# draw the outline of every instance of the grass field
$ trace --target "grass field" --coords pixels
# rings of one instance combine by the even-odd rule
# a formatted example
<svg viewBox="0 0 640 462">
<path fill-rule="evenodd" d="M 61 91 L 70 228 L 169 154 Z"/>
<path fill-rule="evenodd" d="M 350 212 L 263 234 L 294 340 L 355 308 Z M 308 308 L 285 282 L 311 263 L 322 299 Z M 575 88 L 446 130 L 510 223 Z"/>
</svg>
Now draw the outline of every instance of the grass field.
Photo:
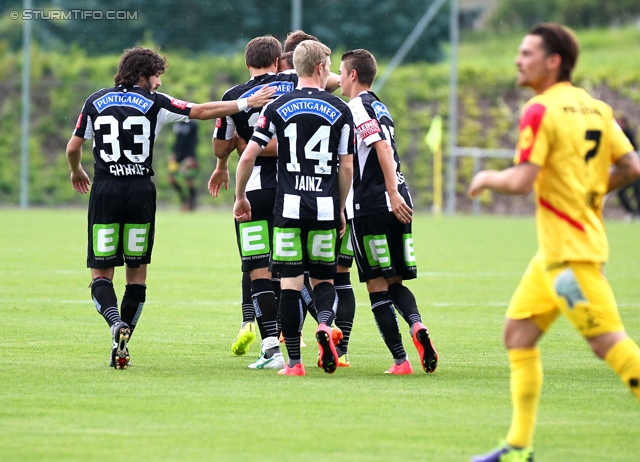
<svg viewBox="0 0 640 462">
<path fill-rule="evenodd" d="M 459 217 L 437 219 L 420 214 L 413 223 L 420 277 L 410 283 L 440 355 L 438 370 L 429 377 L 421 371 L 404 322 L 403 338 L 416 372 L 411 376 L 382 375 L 393 362 L 377 332 L 363 286 L 356 283 L 357 312 L 350 350 L 351 367 L 328 376 L 314 366 L 317 349 L 313 341 L 313 320 L 308 321 L 303 334 L 309 345 L 303 352 L 307 377 L 278 377 L 274 371 L 252 371 L 246 367 L 260 349 L 255 344 L 247 358 L 233 357 L 229 348 L 240 324 L 239 265 L 230 213 L 205 211 L 187 215 L 169 211 L 159 212 L 154 259 L 149 271 L 147 304 L 131 344 L 132 367 L 122 372 L 107 367 L 110 344 L 109 330 L 91 303 L 85 259 L 85 210 L 32 210 L 0 209 L 0 353 L 3 359 L 0 377 L 0 461 L 48 460 L 81 461 L 129 460 L 390 461 L 463 461 L 492 447 L 506 434 L 511 412 L 508 389 L 508 364 L 500 335 L 506 304 L 536 246 L 533 218 Z M 563 318 L 542 342 L 545 378 L 535 443 L 537 461 L 637 461 L 640 437 L 640 405 L 605 364 L 596 359 Z M 630 336 L 640 342 L 640 225 L 608 222 L 612 254 L 607 270 Z M 117 270 L 115 284 L 120 298 L 124 288 L 123 271 Z"/>
</svg>

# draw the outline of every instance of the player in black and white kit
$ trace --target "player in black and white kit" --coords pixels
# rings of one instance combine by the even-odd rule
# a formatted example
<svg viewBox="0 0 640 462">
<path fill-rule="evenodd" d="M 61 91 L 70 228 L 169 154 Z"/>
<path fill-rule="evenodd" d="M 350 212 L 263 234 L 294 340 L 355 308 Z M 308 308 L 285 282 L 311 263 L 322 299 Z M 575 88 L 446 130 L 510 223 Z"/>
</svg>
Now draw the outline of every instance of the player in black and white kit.
<svg viewBox="0 0 640 462">
<path fill-rule="evenodd" d="M 234 217 L 241 223 L 252 219 L 252 208 L 246 196 L 246 190 L 256 157 L 275 135 L 277 139 L 278 157 L 278 184 L 275 204 L 271 270 L 280 272 L 282 286 L 279 309 L 280 321 L 289 357 L 288 365 L 278 373 L 284 375 L 306 375 L 301 361 L 299 337 L 302 323 L 299 299 L 305 270 L 309 270 L 319 324 L 316 333 L 320 351 L 321 365 L 325 372 L 333 373 L 337 367 L 338 355 L 332 342 L 330 326 L 335 316 L 336 293 L 333 283 L 336 265 L 336 238 L 345 232 L 344 206 L 351 182 L 354 145 L 353 122 L 348 106 L 340 99 L 324 91 L 330 71 L 330 49 L 319 42 L 305 40 L 294 51 L 294 65 L 299 77 L 299 88 L 279 98 L 264 109 L 255 126 L 253 135 L 239 162 L 236 177 L 236 201 L 234 207 Z"/>
<path fill-rule="evenodd" d="M 375 319 L 381 334 L 394 359 L 394 365 L 386 372 L 393 374 L 411 374 L 412 369 L 403 345 L 395 313 L 396 309 L 410 326 L 410 333 L 419 354 L 422 367 L 428 374 L 436 369 L 438 356 L 429 337 L 428 330 L 422 322 L 415 298 L 402 281 L 417 278 L 417 272 L 411 226 L 413 212 L 411 198 L 400 168 L 400 162 L 394 139 L 394 122 L 387 108 L 370 89 L 376 76 L 377 68 L 375 58 L 368 51 L 360 49 L 343 54 L 340 69 L 342 94 L 350 99 L 349 106 L 353 114 L 357 143 L 357 155 L 354 161 L 353 194 L 354 215 L 352 233 L 355 256 L 361 282 L 366 282 Z"/>
<path fill-rule="evenodd" d="M 350 271 L 353 260 L 353 251 L 350 236 L 352 212 L 352 200 L 348 198 L 346 213 L 347 224 L 345 234 L 338 241 L 337 270 L 334 280 L 334 284 L 338 298 L 335 323 L 336 328 L 332 328 L 332 339 L 339 357 L 338 367 L 350 367 L 350 362 L 348 354 L 348 346 L 355 316 L 356 301 L 350 278 Z M 284 44 L 284 52 L 281 58 L 280 69 L 293 69 L 293 52 L 298 44 L 305 40 L 319 40 L 301 30 L 297 30 L 289 33 Z M 317 363 L 321 368 L 321 360 Z M 339 88 L 338 84 L 335 89 Z"/>
<path fill-rule="evenodd" d="M 87 267 L 91 268 L 91 293 L 96 309 L 105 319 L 111 328 L 113 340 L 111 366 L 121 370 L 129 365 L 128 340 L 138 322 L 146 297 L 146 276 L 154 241 L 156 202 L 156 189 L 151 179 L 154 142 L 162 126 L 167 123 L 195 119 L 210 119 L 231 114 L 250 106 L 261 107 L 269 100 L 274 90 L 266 90 L 247 100 L 198 104 L 184 102 L 155 91 L 161 84 L 160 77 L 167 67 L 166 59 L 149 49 L 137 47 L 125 51 L 114 79 L 115 87 L 102 89 L 92 94 L 85 102 L 66 150 L 67 160 L 71 171 L 70 180 L 75 190 L 80 193 L 88 193 L 91 182 L 81 165 L 82 144 L 93 136 L 94 184 L 91 190 L 88 217 L 88 250 Z M 119 314 L 113 282 L 114 267 L 126 264 L 126 287 Z"/>
<path fill-rule="evenodd" d="M 272 283 L 272 275 L 269 268 L 273 222 L 273 213 L 277 183 L 277 160 L 274 142 L 257 158 L 246 189 L 248 199 L 252 206 L 252 220 L 242 223 L 235 222 L 237 242 L 242 263 L 243 279 L 243 320 L 240 331 L 232 344 L 232 352 L 237 355 L 245 355 L 255 336 L 252 320 L 256 317 L 262 340 L 260 357 L 248 367 L 254 369 L 283 369 L 284 359 L 280 351 L 277 322 L 277 295 Z M 249 81 L 231 88 L 223 95 L 222 100 L 234 100 L 250 96 L 265 85 L 276 89 L 274 96 L 279 97 L 294 90 L 298 83 L 298 75 L 294 72 L 277 73 L 282 48 L 279 41 L 271 35 L 253 38 L 245 47 L 245 61 L 251 76 Z M 209 189 L 214 198 L 218 195 L 222 184 L 228 184 L 228 157 L 236 147 L 236 136 L 246 143 L 250 141 L 254 126 L 260 114 L 259 110 L 249 109 L 230 116 L 217 119 L 213 139 L 214 152 L 217 158 L 217 164 L 209 182 Z"/>
</svg>

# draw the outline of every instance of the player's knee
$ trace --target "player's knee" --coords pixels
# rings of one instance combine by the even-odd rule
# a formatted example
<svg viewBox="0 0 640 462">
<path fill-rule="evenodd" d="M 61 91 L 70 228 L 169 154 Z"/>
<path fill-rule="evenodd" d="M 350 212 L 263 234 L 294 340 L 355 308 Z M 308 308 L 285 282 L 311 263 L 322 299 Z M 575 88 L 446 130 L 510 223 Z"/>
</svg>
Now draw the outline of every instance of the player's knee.
<svg viewBox="0 0 640 462">
<path fill-rule="evenodd" d="M 587 339 L 590 346 L 595 355 L 602 359 L 604 359 L 611 348 L 620 341 L 628 337 L 625 332 L 616 332 L 614 333 L 609 333 L 601 335 Z"/>
<path fill-rule="evenodd" d="M 522 319 L 518 320 L 512 319 L 507 319 L 503 335 L 503 340 L 507 349 L 511 349 L 532 348 L 536 346 L 539 339 L 543 333 L 541 329 L 530 319 Z"/>
<path fill-rule="evenodd" d="M 113 287 L 113 284 L 111 279 L 103 276 L 98 276 L 94 278 L 93 277 L 90 287 L 93 290 L 91 291 L 95 290 L 100 287 Z"/>
</svg>

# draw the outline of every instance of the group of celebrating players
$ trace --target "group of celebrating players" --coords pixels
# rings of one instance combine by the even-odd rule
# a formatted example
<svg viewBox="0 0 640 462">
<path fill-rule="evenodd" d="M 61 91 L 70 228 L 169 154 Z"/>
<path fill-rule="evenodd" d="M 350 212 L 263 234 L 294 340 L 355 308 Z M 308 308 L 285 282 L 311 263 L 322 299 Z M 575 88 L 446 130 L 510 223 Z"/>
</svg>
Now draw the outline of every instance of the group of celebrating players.
<svg viewBox="0 0 640 462">
<path fill-rule="evenodd" d="M 255 336 L 254 316 L 263 340 L 259 359 L 248 367 L 256 369 L 278 369 L 281 375 L 305 375 L 300 357 L 300 332 L 307 310 L 318 321 L 319 366 L 329 373 L 350 365 L 347 349 L 355 313 L 355 302 L 349 272 L 355 254 L 361 280 L 367 284 L 376 321 L 395 362 L 387 373 L 408 374 L 413 371 L 402 344 L 394 308 L 408 321 L 425 372 L 435 371 L 437 356 L 417 308 L 415 298 L 401 281 L 417 277 L 411 234 L 411 199 L 403 178 L 393 136 L 393 121 L 385 105 L 369 90 L 376 75 L 376 59 L 364 49 L 344 53 L 339 76 L 330 72 L 330 50 L 313 36 L 297 30 L 286 37 L 283 56 L 280 42 L 272 36 L 257 37 L 248 43 L 244 57 L 252 79 L 227 91 L 221 100 L 239 100 L 265 86 L 275 88 L 275 100 L 262 110 L 248 109 L 217 120 L 213 138 L 214 152 L 218 160 L 208 185 L 212 196 L 218 196 L 222 186 L 228 187 L 227 159 L 235 148 L 241 155 L 237 171 L 235 215 L 237 240 L 243 266 L 243 323 L 231 351 L 242 356 Z M 285 367 L 278 336 L 281 330 L 289 360 Z M 339 88 L 350 101 L 348 105 L 330 93 Z"/>
<path fill-rule="evenodd" d="M 395 363 L 385 372 L 400 375 L 414 372 L 403 345 L 396 312 L 406 321 L 425 373 L 434 372 L 439 358 L 420 315 L 415 297 L 403 283 L 417 276 L 412 234 L 413 206 L 394 141 L 394 121 L 388 109 L 371 89 L 378 68 L 374 56 L 361 48 L 342 55 L 339 75 L 331 73 L 330 49 L 313 37 L 299 30 L 288 35 L 283 51 L 280 42 L 270 35 L 251 39 L 244 52 L 251 79 L 226 91 L 221 102 L 188 103 L 158 92 L 167 61 L 152 50 L 138 47 L 125 51 L 114 79 L 116 86 L 97 91 L 87 98 L 66 151 L 74 190 L 90 194 L 87 267 L 91 268 L 91 294 L 96 308 L 112 329 L 111 367 L 126 369 L 130 361 L 128 345 L 146 300 L 146 276 L 154 241 L 156 200 L 152 165 L 154 140 L 164 123 L 217 118 L 212 145 L 218 162 L 209 182 L 209 192 L 216 197 L 229 183 L 227 160 L 235 149 L 241 156 L 237 167 L 234 211 L 237 243 L 242 263 L 243 322 L 231 350 L 243 356 L 256 336 L 254 318 L 262 338 L 260 354 L 251 369 L 277 369 L 279 375 L 306 376 L 300 353 L 302 327 L 307 311 L 317 320 L 318 364 L 327 374 L 349 365 L 348 346 L 356 308 L 349 272 L 354 259 L 360 280 L 366 284 L 376 325 Z M 481 170 L 472 181 L 467 194 L 474 198 L 487 189 L 509 194 L 536 193 L 539 249 L 513 296 L 507 314 L 504 339 L 511 368 L 512 423 L 505 441 L 492 452 L 472 458 L 476 462 L 533 461 L 532 441 L 542 384 L 542 369 L 538 341 L 561 313 L 568 318 L 597 354 L 615 371 L 636 396 L 640 398 L 640 348 L 626 333 L 603 268 L 609 253 L 602 217 L 603 195 L 640 177 L 640 160 L 613 117 L 612 108 L 570 84 L 580 48 L 572 32 L 560 24 L 538 24 L 524 37 L 516 59 L 519 86 L 532 88 L 536 94 L 523 108 L 514 166 L 502 171 Z M 94 186 L 81 165 L 82 144 L 93 136 Z M 119 310 L 113 283 L 114 267 L 125 265 L 126 287 Z M 287 348 L 287 362 L 280 350 L 280 334 Z M 339 88 L 348 103 L 331 94 Z"/>
</svg>

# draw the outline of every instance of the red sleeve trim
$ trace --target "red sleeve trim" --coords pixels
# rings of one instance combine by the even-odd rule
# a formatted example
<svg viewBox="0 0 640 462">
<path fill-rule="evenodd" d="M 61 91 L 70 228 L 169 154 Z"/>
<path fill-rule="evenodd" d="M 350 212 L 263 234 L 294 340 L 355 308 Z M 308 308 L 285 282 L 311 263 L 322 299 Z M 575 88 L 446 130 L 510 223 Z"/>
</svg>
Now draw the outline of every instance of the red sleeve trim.
<svg viewBox="0 0 640 462">
<path fill-rule="evenodd" d="M 567 222 L 574 227 L 580 231 L 585 232 L 585 228 L 583 224 L 573 219 L 563 212 L 559 210 L 552 205 L 544 199 L 539 198 L 539 204 L 544 208 L 550 211 L 563 220 Z"/>
<path fill-rule="evenodd" d="M 529 106 L 523 115 L 520 122 L 520 134 L 521 138 L 519 147 L 520 151 L 520 163 L 529 161 L 530 156 L 537 137 L 538 132 L 542 122 L 546 109 L 544 105 L 537 103 Z"/>
</svg>

